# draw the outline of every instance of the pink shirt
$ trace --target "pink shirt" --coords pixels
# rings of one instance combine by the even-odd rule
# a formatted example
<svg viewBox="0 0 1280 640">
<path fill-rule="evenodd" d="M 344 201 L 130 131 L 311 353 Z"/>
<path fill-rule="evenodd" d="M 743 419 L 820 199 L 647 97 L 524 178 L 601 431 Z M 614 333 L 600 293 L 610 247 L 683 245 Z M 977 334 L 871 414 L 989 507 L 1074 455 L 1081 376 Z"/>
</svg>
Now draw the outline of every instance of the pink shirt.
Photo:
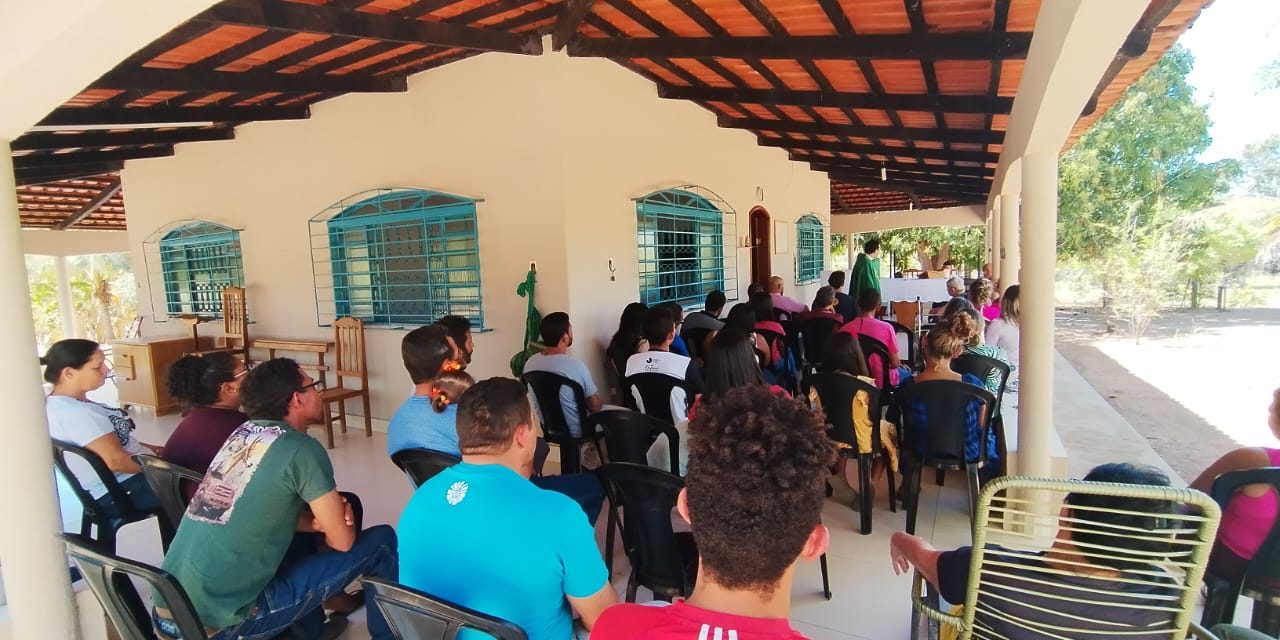
<svg viewBox="0 0 1280 640">
<path fill-rule="evenodd" d="M 981 312 L 984 319 L 989 322 L 994 320 L 1000 316 L 1001 309 L 999 304 L 994 303 L 983 306 Z"/>
<path fill-rule="evenodd" d="M 887 322 L 865 316 L 861 316 L 842 326 L 840 331 L 856 335 L 864 335 L 875 339 L 885 345 L 890 355 L 894 357 L 898 357 L 898 350 L 895 332 L 892 326 Z M 868 361 L 871 377 L 877 381 L 881 380 L 881 368 L 882 364 L 879 357 L 869 356 Z M 899 375 L 896 368 L 889 371 L 889 379 L 891 386 L 896 386 L 899 382 Z"/>
<path fill-rule="evenodd" d="M 1253 497 L 1238 493 L 1231 498 L 1223 515 L 1218 533 L 1219 541 L 1238 556 L 1245 559 L 1252 559 L 1263 543 L 1280 511 L 1280 503 L 1274 489 L 1261 496 Z M 1280 466 L 1280 448 L 1267 450 L 1271 466 Z"/>
<path fill-rule="evenodd" d="M 773 305 L 776 310 L 781 310 L 793 314 L 797 314 L 806 310 L 807 306 L 802 303 L 777 292 L 769 294 L 771 295 Z M 757 319 L 760 320 L 772 320 L 770 319 Z"/>
<path fill-rule="evenodd" d="M 693 640 L 701 638 L 707 640 L 806 640 L 805 636 L 791 628 L 786 618 L 755 618 L 722 613 L 691 606 L 680 600 L 668 606 L 654 606 L 635 604 L 621 604 L 610 607 L 601 614 L 591 632 L 591 639 L 612 640 Z"/>
</svg>

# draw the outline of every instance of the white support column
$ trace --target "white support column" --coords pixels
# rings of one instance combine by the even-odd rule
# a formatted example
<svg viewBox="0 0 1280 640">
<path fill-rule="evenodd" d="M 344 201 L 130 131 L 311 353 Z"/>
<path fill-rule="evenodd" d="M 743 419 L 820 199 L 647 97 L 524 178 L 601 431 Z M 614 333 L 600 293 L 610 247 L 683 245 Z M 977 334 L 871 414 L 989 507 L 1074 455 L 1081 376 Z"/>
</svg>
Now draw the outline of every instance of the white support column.
<svg viewBox="0 0 1280 640">
<path fill-rule="evenodd" d="M 1001 194 L 1000 199 L 1001 222 L 1000 227 L 1001 274 L 1003 286 L 1007 287 L 1020 281 L 1021 260 L 1020 243 L 1021 215 L 1019 199 L 1019 194 Z"/>
<path fill-rule="evenodd" d="M 990 238 L 992 249 L 990 260 L 993 280 L 1004 285 L 1001 279 L 1002 267 L 1001 257 L 1003 213 L 998 199 L 991 213 Z M 1002 292 L 1003 288 L 996 292 L 998 293 Z"/>
<path fill-rule="evenodd" d="M 77 326 L 72 293 L 67 265 L 67 258 L 63 256 L 55 256 L 56 279 L 61 325 L 63 338 L 80 337 L 80 330 Z"/>
<path fill-rule="evenodd" d="M 0 447 L 0 486 L 12 488 L 8 500 L 7 517 L 0 519 L 0 567 L 3 573 L 14 638 L 76 639 L 76 614 L 69 585 L 65 552 L 55 534 L 62 530 L 53 477 L 51 452 L 40 380 L 34 355 L 36 344 L 21 239 L 15 182 L 8 141 L 0 139 L 0 257 L 8 267 L 0 266 L 0 297 L 10 302 L 0 306 L 0 326 L 6 327 L 10 353 L 17 354 L 12 364 L 0 369 L 0 386 L 8 423 L 16 427 L 8 429 L 4 447 Z"/>
<path fill-rule="evenodd" d="M 1024 156 L 1022 184 L 1025 208 L 1022 214 L 1021 250 L 1027 259 L 1022 268 L 1020 287 L 1020 381 L 1018 425 L 1018 468 L 1014 473 L 1047 478 L 1051 472 L 1051 454 L 1054 425 L 1053 421 L 1054 317 L 1054 290 L 1056 259 L 1056 227 L 1058 203 L 1058 160 L 1055 152 Z"/>
</svg>

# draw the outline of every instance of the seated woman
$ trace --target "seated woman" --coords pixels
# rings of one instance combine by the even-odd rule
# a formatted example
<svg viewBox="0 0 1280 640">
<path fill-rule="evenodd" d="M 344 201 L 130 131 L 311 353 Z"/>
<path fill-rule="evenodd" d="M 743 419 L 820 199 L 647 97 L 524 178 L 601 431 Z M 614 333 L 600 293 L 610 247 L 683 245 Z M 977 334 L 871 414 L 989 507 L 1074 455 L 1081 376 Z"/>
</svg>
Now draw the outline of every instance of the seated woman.
<svg viewBox="0 0 1280 640">
<path fill-rule="evenodd" d="M 733 328 L 746 334 L 756 353 L 761 368 L 768 367 L 772 361 L 769 345 L 759 334 L 755 333 L 756 315 L 750 304 L 740 303 L 731 308 L 726 318 L 724 329 Z M 714 342 L 714 335 L 710 338 Z"/>
<path fill-rule="evenodd" d="M 810 310 L 797 315 L 796 320 L 800 322 L 815 318 L 826 318 L 844 324 L 843 316 L 836 312 L 837 301 L 834 288 L 830 286 L 822 286 L 817 292 Z"/>
<path fill-rule="evenodd" d="M 1001 349 L 985 343 L 983 339 L 983 332 L 980 330 L 975 332 L 973 336 L 965 346 L 964 353 L 971 353 L 995 359 L 1010 366 L 1011 376 L 1015 366 Z M 1000 391 L 1000 372 L 993 369 L 989 372 L 984 381 L 985 389 L 997 395 Z M 977 311 L 971 308 L 965 308 L 956 312 L 968 315 L 976 327 L 981 327 L 983 323 Z"/>
<path fill-rule="evenodd" d="M 983 380 L 972 374 L 960 374 L 952 370 L 951 361 L 960 354 L 978 331 L 978 326 L 969 313 L 957 313 L 941 320 L 927 335 L 924 342 L 925 368 L 901 385 L 904 390 L 914 383 L 938 380 L 961 381 L 985 389 Z M 965 415 L 967 437 L 965 450 L 966 460 L 979 460 L 981 449 L 984 444 L 980 442 L 983 404 L 975 399 L 969 403 Z M 988 430 L 986 448 L 989 464 L 984 467 L 984 471 L 989 474 L 999 468 L 995 434 L 994 430 Z M 904 408 L 911 413 L 917 424 L 927 424 L 926 407 L 918 402 Z M 924 454 L 923 443 L 928 440 L 925 434 L 917 433 L 913 439 L 917 446 L 917 454 Z"/>
<path fill-rule="evenodd" d="M 868 453 L 872 451 L 873 420 L 880 420 L 880 441 L 888 460 L 888 467 L 896 474 L 898 467 L 897 428 L 891 423 L 871 415 L 868 396 L 864 391 L 859 391 L 854 394 L 852 412 L 854 433 L 833 433 L 838 448 L 849 448 L 848 442 L 856 442 L 859 453 Z M 818 371 L 855 377 L 873 385 L 876 381 L 868 375 L 865 357 L 854 334 L 838 331 L 828 339 Z M 834 499 L 857 510 L 860 506 L 859 495 L 848 481 L 846 473 L 848 458 L 839 456 L 835 471 L 828 481 Z M 872 479 L 875 483 L 883 474 L 886 467 L 884 458 L 878 458 L 873 462 Z M 820 399 L 815 389 L 810 389 L 809 398 L 811 406 L 816 410 L 822 410 Z"/>
<path fill-rule="evenodd" d="M 97 342 L 85 339 L 64 339 L 53 344 L 41 361 L 45 368 L 42 378 L 54 386 L 45 404 L 50 438 L 88 449 L 102 460 L 128 495 L 133 507 L 142 512 L 159 511 L 159 502 L 142 475 L 140 466 L 131 459 L 133 455 L 163 451 L 158 447 L 142 443 L 132 434 L 136 426 L 126 411 L 87 399 L 87 393 L 104 386 L 108 372 L 105 356 Z M 68 465 L 77 482 L 86 489 L 108 515 L 118 515 L 119 511 L 107 492 L 106 487 L 88 463 L 73 457 L 68 457 Z"/>
<path fill-rule="evenodd" d="M 876 310 L 880 307 L 881 299 L 880 292 L 873 288 L 867 288 L 860 293 L 857 306 L 863 314 L 841 327 L 839 331 L 855 335 L 865 335 L 878 341 L 886 347 L 889 357 L 888 385 L 894 388 L 912 375 L 909 368 L 901 364 L 895 331 L 892 325 L 875 317 Z M 882 368 L 886 364 L 881 362 L 879 356 L 869 356 L 869 368 L 871 376 L 878 386 L 883 378 Z"/>
<path fill-rule="evenodd" d="M 1257 484 L 1245 486 L 1232 497 L 1223 513 L 1214 548 L 1211 554 L 1207 570 L 1209 574 L 1228 580 L 1235 580 L 1241 577 L 1264 541 L 1280 512 L 1280 499 L 1270 485 Z M 1231 471 L 1280 466 L 1280 449 L 1269 447 L 1245 447 L 1229 452 L 1214 462 L 1191 483 L 1190 487 L 1206 493 L 1211 491 L 1214 480 L 1220 475 Z M 1269 410 L 1268 425 L 1274 438 L 1280 438 L 1280 389 L 1275 389 Z"/>
<path fill-rule="evenodd" d="M 165 444 L 163 459 L 202 474 L 206 473 L 213 458 L 234 430 L 250 418 L 240 411 L 240 383 L 248 369 L 242 361 L 229 352 L 216 352 L 203 355 L 185 355 L 169 368 L 167 383 L 169 394 L 189 409 Z"/>
<path fill-rule="evenodd" d="M 765 378 L 771 383 L 780 382 L 789 383 L 794 379 L 795 359 L 787 349 L 786 330 L 778 321 L 774 320 L 775 312 L 771 294 L 761 293 L 753 296 L 749 302 L 755 313 L 754 333 L 759 337 L 761 331 L 771 332 L 780 336 L 763 339 L 768 345 L 768 364 L 762 367 Z"/>
<path fill-rule="evenodd" d="M 968 285 L 967 298 L 974 309 L 978 311 L 980 315 L 984 315 L 991 302 L 995 297 L 993 284 L 990 279 L 982 278 L 978 278 Z M 991 318 L 985 318 L 986 321 Z"/>
<path fill-rule="evenodd" d="M 1020 289 L 1019 285 L 1012 285 L 1005 290 L 1001 300 L 1001 315 L 987 325 L 984 335 L 986 343 L 1003 350 L 1012 364 L 1017 365 L 1020 360 L 1020 314 L 1019 295 Z M 1018 384 L 1018 375 L 1012 375 L 1008 384 L 1008 390 L 1017 392 Z"/>
<path fill-rule="evenodd" d="M 648 307 L 639 301 L 628 304 L 621 313 L 618 329 L 613 335 L 606 350 L 608 361 L 612 366 L 614 372 L 619 378 L 626 369 L 626 361 L 632 355 L 648 350 L 648 344 L 641 336 L 641 321 Z M 625 397 L 629 397 L 628 393 L 621 393 Z"/>
</svg>

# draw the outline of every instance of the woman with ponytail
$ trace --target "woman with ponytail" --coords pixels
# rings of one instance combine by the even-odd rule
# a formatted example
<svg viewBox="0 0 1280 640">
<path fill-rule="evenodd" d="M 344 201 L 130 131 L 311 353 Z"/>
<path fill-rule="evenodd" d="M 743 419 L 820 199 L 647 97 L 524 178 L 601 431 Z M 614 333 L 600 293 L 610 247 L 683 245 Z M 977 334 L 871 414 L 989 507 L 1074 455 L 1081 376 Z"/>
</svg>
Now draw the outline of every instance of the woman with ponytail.
<svg viewBox="0 0 1280 640">
<path fill-rule="evenodd" d="M 104 355 L 97 342 L 85 339 L 67 339 L 56 342 L 40 360 L 44 367 L 43 379 L 54 386 L 46 402 L 46 412 L 51 438 L 85 448 L 97 455 L 115 475 L 116 479 L 139 511 L 150 512 L 159 510 L 158 500 L 140 473 L 141 469 L 132 459 L 133 455 L 158 451 L 158 447 L 143 444 L 133 434 L 135 424 L 126 411 L 89 400 L 86 394 L 104 386 L 109 370 Z M 68 458 L 68 466 L 80 485 L 84 487 L 109 515 L 118 515 L 119 511 L 107 493 L 106 487 L 87 462 L 73 456 Z"/>
<path fill-rule="evenodd" d="M 456 404 L 461 395 L 475 383 L 474 379 L 462 369 L 447 369 L 433 380 L 432 408 L 437 413 L 443 413 Z"/>
<path fill-rule="evenodd" d="M 206 472 L 213 458 L 231 433 L 250 418 L 240 411 L 240 386 L 248 370 L 246 364 L 228 352 L 216 352 L 203 355 L 185 355 L 169 368 L 167 384 L 169 394 L 185 406 L 188 410 L 165 445 L 164 459 L 202 474 Z"/>
</svg>

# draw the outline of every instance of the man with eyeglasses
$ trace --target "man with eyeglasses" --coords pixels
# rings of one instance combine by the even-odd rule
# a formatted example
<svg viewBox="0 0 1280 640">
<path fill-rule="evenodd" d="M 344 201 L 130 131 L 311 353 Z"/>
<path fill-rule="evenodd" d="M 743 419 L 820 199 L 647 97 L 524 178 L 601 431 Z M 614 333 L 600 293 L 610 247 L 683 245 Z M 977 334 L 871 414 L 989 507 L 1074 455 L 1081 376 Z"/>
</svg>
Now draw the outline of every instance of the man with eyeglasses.
<svg viewBox="0 0 1280 640">
<path fill-rule="evenodd" d="M 323 419 L 322 382 L 311 379 L 292 359 L 280 358 L 260 364 L 242 378 L 241 399 L 249 420 L 235 430 L 214 457 L 184 516 L 162 566 L 182 584 L 212 640 L 246 637 L 271 637 L 290 629 L 309 638 L 320 638 L 324 619 L 321 603 L 361 576 L 398 580 L 396 535 L 388 524 L 357 532 L 351 507 L 337 491 L 332 465 L 322 444 L 306 435 L 306 427 Z M 152 618 L 163 638 L 180 638 L 165 602 L 156 600 Z M 385 620 L 366 594 L 369 634 L 375 640 L 393 638 Z M 291 545 L 297 531 L 322 533 L 326 548 L 314 551 Z"/>
</svg>

